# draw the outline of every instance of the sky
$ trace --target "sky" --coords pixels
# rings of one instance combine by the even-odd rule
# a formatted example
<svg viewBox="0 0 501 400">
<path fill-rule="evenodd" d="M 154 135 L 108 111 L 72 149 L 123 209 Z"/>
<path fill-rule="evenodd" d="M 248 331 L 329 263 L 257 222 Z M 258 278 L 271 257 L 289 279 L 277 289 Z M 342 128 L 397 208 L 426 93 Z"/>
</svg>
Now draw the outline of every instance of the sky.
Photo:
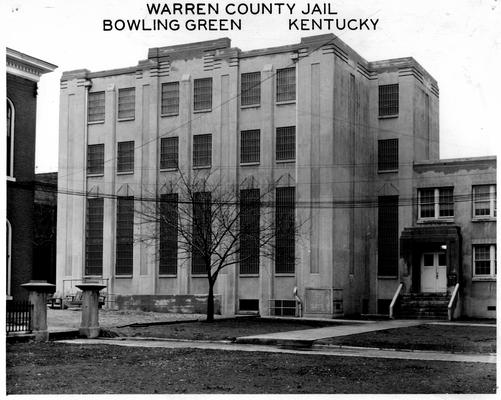
<svg viewBox="0 0 501 400">
<path fill-rule="evenodd" d="M 440 90 L 440 157 L 447 158 L 492 155 L 497 153 L 499 142 L 499 115 L 501 111 L 501 62 L 501 0 L 423 0 L 419 1 L 397 0 L 341 0 L 330 2 L 340 18 L 379 18 L 377 30 L 331 31 L 369 61 L 392 58 L 412 56 L 437 80 Z M 59 107 L 59 81 L 63 71 L 85 68 L 94 71 L 137 65 L 138 61 L 147 58 L 148 48 L 228 37 L 232 39 L 232 46 L 247 50 L 298 43 L 301 37 L 325 33 L 330 31 L 289 31 L 287 21 L 290 15 L 259 16 L 253 15 L 242 17 L 242 31 L 210 32 L 201 31 L 105 32 L 102 28 L 102 19 L 146 18 L 146 0 L 85 0 L 6 0 L 6 8 L 2 48 L 9 47 L 57 65 L 57 70 L 40 78 L 38 99 L 36 173 L 57 171 Z M 307 0 L 287 1 L 296 4 L 297 11 L 304 8 Z M 219 0 L 220 5 L 244 1 Z M 174 18 L 165 14 L 162 18 Z M 262 3 L 252 0 L 245 2 Z"/>
</svg>

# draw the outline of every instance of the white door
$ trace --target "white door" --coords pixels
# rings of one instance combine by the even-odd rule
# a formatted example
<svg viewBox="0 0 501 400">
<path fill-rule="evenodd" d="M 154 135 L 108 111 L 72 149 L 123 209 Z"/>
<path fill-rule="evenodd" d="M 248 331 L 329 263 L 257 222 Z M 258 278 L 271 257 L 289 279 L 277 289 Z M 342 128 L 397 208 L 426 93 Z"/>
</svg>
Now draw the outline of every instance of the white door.
<svg viewBox="0 0 501 400">
<path fill-rule="evenodd" d="M 446 262 L 446 257 L 445 252 L 435 252 L 431 253 L 423 253 L 421 261 L 421 292 L 446 292 L 446 269 L 447 271 Z"/>
</svg>

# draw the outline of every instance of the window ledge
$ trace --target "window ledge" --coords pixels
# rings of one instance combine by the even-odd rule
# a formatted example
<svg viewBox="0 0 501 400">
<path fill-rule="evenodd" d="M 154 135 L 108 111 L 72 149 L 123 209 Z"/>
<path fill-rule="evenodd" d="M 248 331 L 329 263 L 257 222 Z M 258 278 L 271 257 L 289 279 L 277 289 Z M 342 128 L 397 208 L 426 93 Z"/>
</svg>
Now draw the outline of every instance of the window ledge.
<svg viewBox="0 0 501 400">
<path fill-rule="evenodd" d="M 425 224 L 438 223 L 438 224 L 442 223 L 446 224 L 451 223 L 455 223 L 454 218 L 429 218 L 425 219 L 419 219 L 417 220 L 417 224 Z"/>
<path fill-rule="evenodd" d="M 177 274 L 159 274 L 158 278 L 177 278 Z"/>
<path fill-rule="evenodd" d="M 484 216 L 486 217 L 474 217 L 472 218 L 472 222 L 494 222 L 496 221 L 496 217 L 490 217 Z"/>
<path fill-rule="evenodd" d="M 88 121 L 87 124 L 90 125 L 104 124 L 105 121 L 103 120 L 99 120 L 101 121 Z"/>
<path fill-rule="evenodd" d="M 176 167 L 172 167 L 170 168 L 160 168 L 160 172 L 174 172 L 178 171 L 178 168 Z"/>
<path fill-rule="evenodd" d="M 104 173 L 97 173 L 93 174 L 87 173 L 87 178 L 103 177 L 104 175 Z"/>
<path fill-rule="evenodd" d="M 204 273 L 192 273 L 191 276 L 193 278 L 203 278 L 207 279 L 207 275 Z"/>
<path fill-rule="evenodd" d="M 6 177 L 7 181 L 14 182 L 16 182 L 16 178 L 12 176 L 8 176 Z"/>
<path fill-rule="evenodd" d="M 171 117 L 180 115 L 179 114 L 179 112 L 175 113 L 171 113 L 161 114 L 161 116 L 162 118 L 167 117 Z"/>
<path fill-rule="evenodd" d="M 398 118 L 399 114 L 393 114 L 391 115 L 379 115 L 378 118 L 381 119 L 389 119 Z"/>
<path fill-rule="evenodd" d="M 117 170 L 117 175 L 130 175 L 134 174 L 134 170 L 130 170 L 132 171 L 122 171 L 118 172 Z"/>
<path fill-rule="evenodd" d="M 260 103 L 256 103 L 258 104 L 242 105 L 240 107 L 241 109 L 245 109 L 260 108 Z"/>
<path fill-rule="evenodd" d="M 259 277 L 259 273 L 255 273 L 257 274 L 239 274 L 239 277 L 244 278 L 257 278 Z"/>
<path fill-rule="evenodd" d="M 115 275 L 115 278 L 118 279 L 132 279 L 133 277 L 133 275 L 131 274 L 124 275 L 126 274 L 122 275 Z"/>
<path fill-rule="evenodd" d="M 125 117 L 123 118 L 118 118 L 117 121 L 120 122 L 131 121 L 135 120 L 135 117 Z"/>
<path fill-rule="evenodd" d="M 295 273 L 276 273 L 275 271 L 275 276 L 278 277 L 295 277 Z"/>
<path fill-rule="evenodd" d="M 289 163 L 295 163 L 296 160 L 294 159 L 290 159 L 286 160 L 276 160 L 276 163 L 280 164 Z"/>
<path fill-rule="evenodd" d="M 207 113 L 212 111 L 212 108 L 208 108 L 210 109 L 193 110 L 193 113 Z"/>
<path fill-rule="evenodd" d="M 276 104 L 277 106 L 286 105 L 295 104 L 296 102 L 295 98 L 294 100 L 280 101 L 281 102 L 277 101 Z"/>
<path fill-rule="evenodd" d="M 260 163 L 258 160 L 257 162 L 254 162 L 240 163 L 241 168 L 242 167 L 252 166 L 256 166 L 260 165 Z"/>
<path fill-rule="evenodd" d="M 194 171 L 195 170 L 202 169 L 210 169 L 211 167 L 211 165 L 207 165 L 203 166 L 193 166 Z"/>
<path fill-rule="evenodd" d="M 398 169 L 393 169 L 389 170 L 379 170 L 377 171 L 379 175 L 380 174 L 395 173 L 398 173 Z"/>
<path fill-rule="evenodd" d="M 472 278 L 472 282 L 494 282 L 496 281 L 496 277 L 494 276 L 484 276 L 486 277 L 480 276 L 473 276 Z"/>
</svg>

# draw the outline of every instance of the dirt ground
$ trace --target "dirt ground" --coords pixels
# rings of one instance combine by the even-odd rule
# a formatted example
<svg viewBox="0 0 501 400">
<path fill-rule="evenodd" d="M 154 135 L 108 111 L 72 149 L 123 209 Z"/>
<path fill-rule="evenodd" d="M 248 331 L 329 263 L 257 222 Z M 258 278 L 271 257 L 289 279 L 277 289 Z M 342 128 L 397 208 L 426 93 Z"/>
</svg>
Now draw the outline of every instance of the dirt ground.
<svg viewBox="0 0 501 400">
<path fill-rule="evenodd" d="M 444 351 L 478 353 L 496 353 L 496 327 L 449 325 L 438 325 L 426 324 L 411 327 L 383 330 L 348 336 L 327 339 L 317 342 L 323 344 L 331 344 L 353 346 L 387 348 L 419 350 Z"/>
<path fill-rule="evenodd" d="M 119 336 L 126 336 L 131 337 L 135 336 L 195 340 L 232 340 L 237 337 L 260 334 L 316 328 L 328 326 L 338 325 L 330 322 L 302 321 L 291 321 L 253 318 L 249 318 L 239 318 L 218 320 L 211 323 L 203 322 L 191 322 L 162 325 L 156 325 L 132 327 L 114 328 L 106 329 Z"/>
<path fill-rule="evenodd" d="M 259 353 L 189 349 L 128 348 L 108 345 L 73 345 L 54 342 L 42 343 L 23 343 L 7 345 L 7 394 L 34 394 L 179 393 L 397 393 L 495 393 L 495 365 L 491 364 L 358 358 L 348 357 Z"/>
</svg>

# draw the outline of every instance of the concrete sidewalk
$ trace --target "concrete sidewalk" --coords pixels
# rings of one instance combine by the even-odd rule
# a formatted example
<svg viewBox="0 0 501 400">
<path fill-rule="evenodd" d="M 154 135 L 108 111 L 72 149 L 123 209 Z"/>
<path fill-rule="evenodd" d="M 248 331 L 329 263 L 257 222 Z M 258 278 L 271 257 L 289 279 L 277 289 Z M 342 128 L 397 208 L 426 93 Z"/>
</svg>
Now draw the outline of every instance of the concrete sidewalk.
<svg viewBox="0 0 501 400">
<path fill-rule="evenodd" d="M 348 357 L 382 358 L 416 360 L 427 360 L 457 362 L 492 363 L 496 363 L 496 356 L 489 354 L 471 354 L 419 351 L 406 351 L 384 350 L 369 348 L 342 347 L 324 346 L 314 346 L 305 350 L 290 349 L 263 345 L 245 344 L 222 342 L 192 341 L 160 340 L 147 340 L 135 338 L 125 338 L 121 339 L 86 339 L 62 340 L 57 343 L 63 343 L 81 345 L 113 345 L 129 347 L 166 348 L 172 349 L 187 348 L 207 349 L 211 350 L 230 351 L 262 352 L 271 353 L 283 353 L 307 355 L 320 355 Z"/>
</svg>

